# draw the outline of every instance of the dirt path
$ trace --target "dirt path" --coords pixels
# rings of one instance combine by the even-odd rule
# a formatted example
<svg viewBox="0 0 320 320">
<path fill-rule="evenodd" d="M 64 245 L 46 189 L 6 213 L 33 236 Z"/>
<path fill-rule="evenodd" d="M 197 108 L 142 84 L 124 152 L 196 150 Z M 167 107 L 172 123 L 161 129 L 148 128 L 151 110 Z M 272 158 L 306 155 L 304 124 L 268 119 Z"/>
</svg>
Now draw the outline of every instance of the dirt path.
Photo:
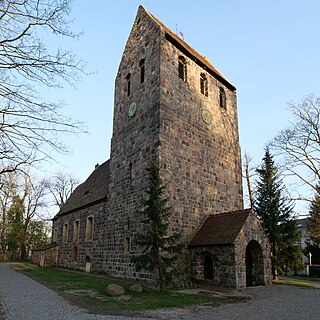
<svg viewBox="0 0 320 320">
<path fill-rule="evenodd" d="M 279 285 L 274 286 L 249 288 L 243 291 L 240 295 L 251 296 L 252 299 L 244 302 L 220 305 L 221 306 L 198 306 L 190 308 L 171 310 L 162 310 L 146 312 L 145 315 L 159 319 L 205 320 L 288 320 L 320 319 L 320 310 L 319 306 L 320 296 L 320 289 L 302 288 L 293 286 Z"/>
</svg>

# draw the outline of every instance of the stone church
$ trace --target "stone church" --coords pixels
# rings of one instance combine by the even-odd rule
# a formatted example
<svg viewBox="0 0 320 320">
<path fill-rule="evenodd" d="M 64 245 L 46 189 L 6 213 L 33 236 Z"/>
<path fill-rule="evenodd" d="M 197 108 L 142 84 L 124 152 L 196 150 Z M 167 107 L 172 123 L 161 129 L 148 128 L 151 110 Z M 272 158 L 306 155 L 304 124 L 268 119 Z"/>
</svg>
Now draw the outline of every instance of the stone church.
<svg viewBox="0 0 320 320">
<path fill-rule="evenodd" d="M 140 250 L 131 243 L 136 234 L 142 230 L 140 204 L 146 189 L 146 168 L 152 160 L 158 164 L 163 181 L 169 184 L 167 189 L 174 212 L 171 218 L 171 232 L 181 231 L 188 246 L 185 263 L 185 277 L 191 279 L 206 279 L 212 284 L 239 288 L 253 285 L 270 284 L 271 272 L 268 241 L 257 218 L 251 209 L 243 210 L 241 159 L 238 131 L 237 102 L 236 89 L 208 59 L 201 55 L 170 30 L 144 8 L 140 6 L 125 48 L 115 80 L 114 112 L 110 159 L 97 166 L 85 182 L 78 186 L 59 213 L 53 219 L 53 245 L 47 250 L 56 252 L 54 264 L 62 267 L 90 272 L 104 273 L 110 276 L 131 279 L 153 281 L 155 274 L 136 271 L 129 259 Z M 37 253 L 42 260 L 42 265 L 50 264 L 45 258 L 46 250 Z"/>
</svg>

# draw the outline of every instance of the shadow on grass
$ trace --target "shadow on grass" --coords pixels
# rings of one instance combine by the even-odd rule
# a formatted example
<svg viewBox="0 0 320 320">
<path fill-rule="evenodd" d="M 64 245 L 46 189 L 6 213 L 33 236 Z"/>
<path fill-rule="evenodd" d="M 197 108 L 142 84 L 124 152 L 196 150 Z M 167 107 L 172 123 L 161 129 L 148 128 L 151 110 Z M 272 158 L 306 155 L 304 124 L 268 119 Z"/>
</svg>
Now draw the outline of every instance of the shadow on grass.
<svg viewBox="0 0 320 320">
<path fill-rule="evenodd" d="M 227 298 L 222 297 L 218 297 L 213 294 L 206 294 L 202 293 L 188 294 L 180 292 L 176 290 L 167 290 L 166 294 L 162 294 L 157 290 L 145 287 L 142 293 L 131 292 L 129 289 L 133 282 L 101 276 L 89 274 L 82 272 L 58 268 L 38 268 L 31 264 L 13 263 L 11 267 L 52 289 L 69 301 L 93 313 L 130 315 L 135 314 L 140 311 L 164 308 L 180 308 L 193 305 L 204 304 L 216 305 L 222 303 L 225 299 L 228 303 Z M 125 289 L 126 295 L 118 297 L 106 297 L 105 292 L 106 286 L 112 283 L 120 285 Z"/>
</svg>

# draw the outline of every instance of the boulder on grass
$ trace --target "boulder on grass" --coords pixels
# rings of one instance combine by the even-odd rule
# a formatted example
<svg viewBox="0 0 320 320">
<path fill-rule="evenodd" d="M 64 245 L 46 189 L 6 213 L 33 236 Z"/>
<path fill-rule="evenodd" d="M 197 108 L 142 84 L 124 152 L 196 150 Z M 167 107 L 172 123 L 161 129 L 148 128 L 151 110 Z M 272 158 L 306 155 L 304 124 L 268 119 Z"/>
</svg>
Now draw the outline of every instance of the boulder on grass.
<svg viewBox="0 0 320 320">
<path fill-rule="evenodd" d="M 140 293 L 143 292 L 143 287 L 139 284 L 136 284 L 132 285 L 129 289 L 130 292 Z"/>
<path fill-rule="evenodd" d="M 106 287 L 105 291 L 106 295 L 112 297 L 116 297 L 121 296 L 125 294 L 124 288 L 122 286 L 115 284 L 110 284 Z"/>
</svg>

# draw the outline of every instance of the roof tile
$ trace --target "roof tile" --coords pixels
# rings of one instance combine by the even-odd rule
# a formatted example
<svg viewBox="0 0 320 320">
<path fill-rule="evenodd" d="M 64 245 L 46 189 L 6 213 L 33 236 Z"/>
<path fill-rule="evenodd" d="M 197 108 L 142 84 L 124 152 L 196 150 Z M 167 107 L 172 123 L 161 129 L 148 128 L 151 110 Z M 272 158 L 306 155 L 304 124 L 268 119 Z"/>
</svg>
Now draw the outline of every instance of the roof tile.
<svg viewBox="0 0 320 320">
<path fill-rule="evenodd" d="M 98 166 L 94 170 L 84 183 L 80 184 L 74 191 L 68 199 L 57 215 L 61 215 L 79 208 L 103 199 L 107 198 L 109 193 L 110 171 L 110 160 L 109 160 Z"/>
<path fill-rule="evenodd" d="M 244 224 L 249 215 L 253 211 L 250 209 L 245 209 L 245 210 L 223 213 L 214 215 L 210 215 L 205 221 L 193 238 L 190 242 L 188 246 L 198 246 L 215 245 L 232 244 L 236 238 Z"/>
</svg>

